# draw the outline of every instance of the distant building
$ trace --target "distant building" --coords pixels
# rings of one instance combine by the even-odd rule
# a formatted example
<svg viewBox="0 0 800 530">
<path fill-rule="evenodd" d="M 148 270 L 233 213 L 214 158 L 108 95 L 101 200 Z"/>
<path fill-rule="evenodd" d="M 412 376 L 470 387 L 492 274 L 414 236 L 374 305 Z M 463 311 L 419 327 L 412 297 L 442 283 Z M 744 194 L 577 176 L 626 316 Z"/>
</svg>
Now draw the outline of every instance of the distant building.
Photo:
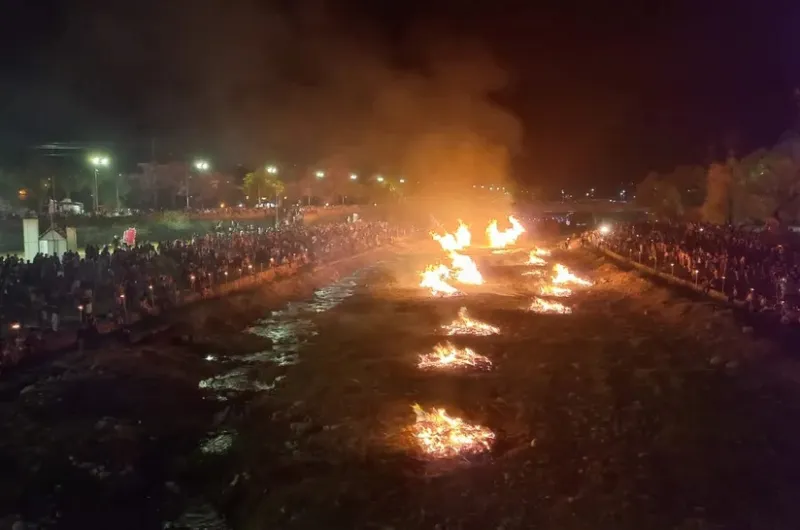
<svg viewBox="0 0 800 530">
<path fill-rule="evenodd" d="M 60 201 L 50 200 L 48 206 L 48 214 L 63 214 L 80 215 L 85 213 L 84 204 L 80 202 L 73 202 L 70 198 L 66 198 Z"/>
</svg>

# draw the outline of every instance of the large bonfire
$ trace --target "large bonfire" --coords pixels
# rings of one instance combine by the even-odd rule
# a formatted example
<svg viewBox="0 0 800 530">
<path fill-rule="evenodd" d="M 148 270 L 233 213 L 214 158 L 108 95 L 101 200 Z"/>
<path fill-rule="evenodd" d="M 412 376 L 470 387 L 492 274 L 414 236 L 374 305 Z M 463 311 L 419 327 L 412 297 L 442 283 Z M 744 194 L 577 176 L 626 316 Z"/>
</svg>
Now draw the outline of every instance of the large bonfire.
<svg viewBox="0 0 800 530">
<path fill-rule="evenodd" d="M 474 368 L 483 369 L 490 369 L 492 365 L 491 361 L 486 357 L 478 354 L 469 348 L 459 348 L 448 342 L 441 344 L 437 344 L 431 352 L 420 356 L 418 367 L 422 369 Z"/>
<path fill-rule="evenodd" d="M 467 225 L 460 221 L 455 234 L 449 233 L 442 234 L 431 233 L 432 238 L 437 241 L 448 255 L 451 261 L 451 267 L 441 264 L 428 266 L 422 274 L 420 286 L 429 289 L 434 296 L 442 295 L 449 296 L 460 294 L 457 288 L 447 282 L 451 279 L 463 284 L 478 285 L 485 283 L 474 259 L 457 251 L 470 247 L 471 241 L 471 234 Z"/>
<path fill-rule="evenodd" d="M 496 249 L 501 249 L 514 244 L 520 236 L 525 230 L 516 218 L 509 216 L 508 220 L 512 227 L 501 232 L 498 228 L 498 224 L 497 220 L 492 220 L 487 227 L 486 232 L 490 247 Z"/>
<path fill-rule="evenodd" d="M 463 455 L 481 453 L 489 450 L 495 438 L 494 433 L 486 427 L 470 424 L 459 418 L 455 418 L 448 415 L 445 409 L 433 409 L 429 412 L 424 410 L 416 403 L 413 407 L 416 418 L 412 431 L 423 452 L 434 458 L 450 458 Z"/>
<path fill-rule="evenodd" d="M 461 221 L 459 221 L 459 226 L 454 234 L 447 232 L 443 235 L 433 232 L 430 234 L 441 246 L 444 251 L 449 252 L 461 250 L 469 247 L 471 243 L 471 233 L 467 225 L 466 225 Z"/>
<path fill-rule="evenodd" d="M 437 296 L 453 296 L 461 294 L 459 290 L 448 283 L 447 280 L 450 275 L 450 269 L 444 265 L 441 264 L 437 266 L 430 265 L 422 272 L 421 277 L 420 287 L 426 288 L 430 290 L 432 295 Z"/>
<path fill-rule="evenodd" d="M 449 335 L 469 335 L 486 336 L 500 333 L 500 329 L 487 323 L 470 318 L 467 314 L 466 308 L 462 307 L 459 311 L 458 318 L 448 325 L 443 326 L 443 330 Z"/>
</svg>

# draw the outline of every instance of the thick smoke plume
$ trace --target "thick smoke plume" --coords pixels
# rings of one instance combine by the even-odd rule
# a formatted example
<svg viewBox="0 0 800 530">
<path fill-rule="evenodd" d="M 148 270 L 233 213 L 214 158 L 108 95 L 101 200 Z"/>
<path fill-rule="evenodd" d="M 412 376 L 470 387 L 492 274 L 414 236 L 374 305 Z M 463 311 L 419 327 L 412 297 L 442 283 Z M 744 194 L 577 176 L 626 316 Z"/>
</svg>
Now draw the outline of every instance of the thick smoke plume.
<svg viewBox="0 0 800 530">
<path fill-rule="evenodd" d="M 319 3 L 299 2 L 265 7 L 255 0 L 190 2 L 184 0 L 107 3 L 84 0 L 74 13 L 54 52 L 60 66 L 53 74 L 60 82 L 70 78 L 81 86 L 74 98 L 95 104 L 94 114 L 113 118 L 115 100 L 129 101 L 127 125 L 138 132 L 166 129 L 206 148 L 223 151 L 233 160 L 252 165 L 276 159 L 302 165 L 313 165 L 343 172 L 355 167 L 360 171 L 401 175 L 436 194 L 506 181 L 510 156 L 518 147 L 522 130 L 517 120 L 492 99 L 507 86 L 507 75 L 484 47 L 434 26 L 423 29 L 402 26 L 391 39 L 351 12 Z"/>
</svg>

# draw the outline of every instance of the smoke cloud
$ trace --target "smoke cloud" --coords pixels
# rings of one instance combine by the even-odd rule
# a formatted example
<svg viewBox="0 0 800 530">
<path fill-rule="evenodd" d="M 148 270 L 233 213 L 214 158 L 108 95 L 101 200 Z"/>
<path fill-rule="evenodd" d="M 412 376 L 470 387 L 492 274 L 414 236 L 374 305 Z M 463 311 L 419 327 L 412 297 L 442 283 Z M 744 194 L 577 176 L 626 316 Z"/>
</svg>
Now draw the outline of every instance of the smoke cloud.
<svg viewBox="0 0 800 530">
<path fill-rule="evenodd" d="M 224 152 L 233 161 L 254 165 L 269 160 L 324 167 L 334 171 L 357 170 L 399 175 L 433 191 L 505 182 L 510 158 L 520 146 L 522 130 L 519 121 L 493 99 L 509 85 L 508 75 L 484 46 L 432 25 L 425 28 L 399 26 L 388 34 L 348 11 L 320 2 L 274 3 L 268 8 L 253 0 L 190 2 L 185 0 L 112 3 L 85 0 L 75 7 L 64 31 L 47 58 L 55 86 L 67 87 L 82 106 L 91 101 L 94 113 L 110 123 L 117 115 L 133 133 L 164 130 L 186 139 L 185 146 Z"/>
</svg>

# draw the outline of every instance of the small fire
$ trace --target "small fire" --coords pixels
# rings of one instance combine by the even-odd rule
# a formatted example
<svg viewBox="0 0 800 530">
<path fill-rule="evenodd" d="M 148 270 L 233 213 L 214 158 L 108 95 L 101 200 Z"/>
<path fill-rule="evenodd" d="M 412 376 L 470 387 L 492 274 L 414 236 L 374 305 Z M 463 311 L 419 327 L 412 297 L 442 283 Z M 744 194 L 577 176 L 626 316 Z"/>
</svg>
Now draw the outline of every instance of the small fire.
<svg viewBox="0 0 800 530">
<path fill-rule="evenodd" d="M 569 296 L 573 293 L 570 289 L 553 285 L 543 285 L 541 288 L 541 294 L 546 296 L 565 297 Z"/>
<path fill-rule="evenodd" d="M 446 281 L 450 274 L 450 270 L 444 265 L 440 265 L 436 266 L 430 265 L 426 269 L 421 275 L 422 279 L 419 286 L 430 289 L 432 295 L 451 296 L 460 294 L 460 292 Z"/>
<path fill-rule="evenodd" d="M 447 232 L 443 235 L 432 232 L 431 234 L 432 238 L 438 242 L 444 251 L 451 252 L 464 249 L 470 246 L 471 242 L 471 234 L 467 225 L 460 221 L 459 222 L 459 227 L 454 234 Z"/>
<path fill-rule="evenodd" d="M 458 318 L 449 325 L 443 327 L 447 332 L 448 335 L 469 335 L 486 336 L 500 333 L 500 329 L 487 323 L 470 318 L 467 314 L 466 308 L 462 307 L 459 311 Z"/>
<path fill-rule="evenodd" d="M 523 276 L 527 276 L 542 277 L 545 275 L 545 271 L 541 269 L 535 269 L 533 270 L 527 271 L 522 273 Z"/>
<path fill-rule="evenodd" d="M 483 277 L 478 269 L 476 264 L 473 259 L 468 256 L 460 254 L 456 252 L 451 252 L 449 256 L 452 261 L 452 267 L 455 271 L 455 277 L 456 281 L 466 284 L 479 285 L 484 283 Z"/>
<path fill-rule="evenodd" d="M 472 367 L 484 369 L 490 369 L 492 364 L 490 360 L 486 357 L 478 354 L 468 348 L 458 348 L 448 342 L 443 344 L 439 344 L 435 346 L 433 352 L 426 354 L 420 356 L 418 367 L 422 369 L 432 369 L 455 368 Z"/>
<path fill-rule="evenodd" d="M 497 220 L 492 220 L 487 227 L 486 232 L 491 248 L 504 248 L 509 245 L 513 245 L 521 234 L 525 232 L 524 228 L 512 215 L 507 218 L 512 226 L 513 227 L 502 232 L 499 231 L 497 224 Z"/>
<path fill-rule="evenodd" d="M 554 268 L 556 275 L 552 280 L 553 284 L 574 284 L 584 286 L 591 286 L 592 282 L 578 277 L 573 274 L 564 266 L 560 264 L 556 264 Z"/>
<path fill-rule="evenodd" d="M 551 256 L 552 252 L 550 250 L 539 247 L 537 247 L 532 251 L 532 255 L 534 254 L 538 256 L 542 256 L 546 257 Z"/>
<path fill-rule="evenodd" d="M 544 266 L 548 263 L 547 262 L 536 254 L 536 251 L 531 251 L 529 257 L 528 264 L 533 265 L 540 266 Z"/>
<path fill-rule="evenodd" d="M 413 432 L 422 450 L 430 456 L 437 458 L 448 458 L 466 454 L 475 454 L 490 450 L 495 438 L 494 433 L 486 427 L 470 424 L 459 418 L 455 418 L 448 415 L 445 409 L 433 409 L 429 412 L 424 411 L 418 404 L 414 404 L 412 408 L 416 416 L 416 421 L 413 427 Z"/>
<path fill-rule="evenodd" d="M 535 297 L 528 310 L 540 313 L 571 314 L 572 313 L 572 309 L 558 302 L 551 302 L 547 300 Z"/>
</svg>

